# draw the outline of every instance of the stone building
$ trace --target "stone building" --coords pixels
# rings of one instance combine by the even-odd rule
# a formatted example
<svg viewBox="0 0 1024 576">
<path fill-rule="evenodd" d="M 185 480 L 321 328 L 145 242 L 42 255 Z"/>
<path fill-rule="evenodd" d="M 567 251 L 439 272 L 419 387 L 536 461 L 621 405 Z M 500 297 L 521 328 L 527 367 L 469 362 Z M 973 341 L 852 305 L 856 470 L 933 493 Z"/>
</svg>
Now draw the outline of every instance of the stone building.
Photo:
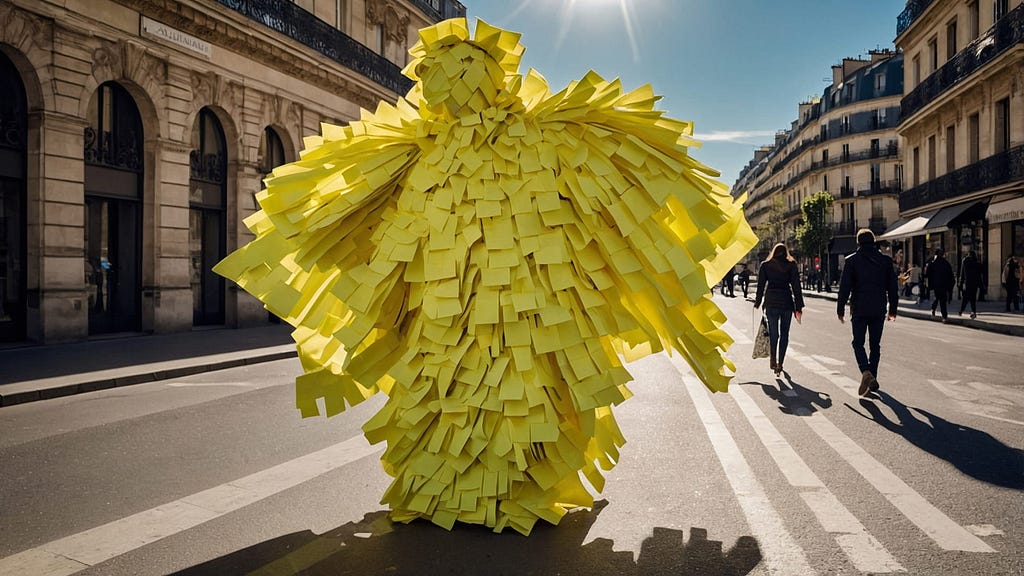
<svg viewBox="0 0 1024 576">
<path fill-rule="evenodd" d="M 1012 255 L 1024 256 L 1024 1 L 1012 0 L 910 0 L 898 18 L 896 44 L 906 56 L 905 93 L 901 105 L 902 121 L 898 129 L 902 138 L 907 183 L 900 197 L 901 220 L 884 235 L 904 245 L 904 251 L 920 262 L 941 246 L 956 270 L 962 254 L 974 249 L 986 266 L 988 297 L 1001 298 L 1005 295 L 999 281 L 1002 262 Z"/>
<path fill-rule="evenodd" d="M 781 201 L 785 230 L 781 237 L 765 240 L 757 249 L 756 259 L 766 258 L 772 241 L 783 241 L 795 249 L 794 231 L 802 219 L 801 206 L 803 200 L 822 190 L 834 197 L 832 212 L 826 218 L 832 227 L 833 239 L 826 262 L 818 262 L 824 275 L 833 280 L 837 279 L 842 256 L 856 250 L 855 233 L 860 228 L 870 228 L 880 234 L 898 217 L 897 195 L 901 188 L 901 169 L 896 127 L 899 122 L 903 75 L 903 54 L 890 50 L 871 51 L 867 58 L 846 58 L 832 68 L 832 82 L 820 95 L 798 105 L 798 117 L 787 130 L 777 133 L 774 144 L 755 151 L 754 157 L 742 171 L 732 189 L 734 195 L 749 194 L 745 209 L 748 220 L 756 228 L 772 216 L 772 207 Z"/>
<path fill-rule="evenodd" d="M 319 132 L 320 122 L 346 123 L 382 100 L 393 102 L 412 85 L 400 72 L 418 30 L 448 17 L 465 16 L 465 7 L 452 0 L 15 0 L 0 0 L 0 342 L 62 342 L 115 333 L 186 331 L 198 326 L 242 326 L 269 321 L 258 302 L 211 272 L 211 265 L 252 237 L 241 220 L 256 209 L 254 195 L 274 166 L 296 159 L 304 137 Z"/>
</svg>

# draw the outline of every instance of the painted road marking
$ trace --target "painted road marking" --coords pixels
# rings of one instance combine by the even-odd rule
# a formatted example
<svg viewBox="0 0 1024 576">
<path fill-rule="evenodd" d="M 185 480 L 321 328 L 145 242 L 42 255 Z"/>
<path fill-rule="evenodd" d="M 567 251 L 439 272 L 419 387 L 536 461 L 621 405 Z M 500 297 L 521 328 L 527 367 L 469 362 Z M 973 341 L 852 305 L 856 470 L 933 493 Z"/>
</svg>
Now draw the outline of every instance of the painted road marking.
<svg viewBox="0 0 1024 576">
<path fill-rule="evenodd" d="M 861 572 L 878 573 L 901 572 L 906 571 L 865 528 L 859 521 L 834 495 L 806 464 L 741 386 L 731 386 L 729 393 L 744 414 L 765 447 L 791 485 L 799 490 L 800 495 L 817 518 L 820 525 L 828 532 L 835 535 L 836 541 L 854 566 Z"/>
<path fill-rule="evenodd" d="M 818 411 L 807 415 L 803 418 L 810 428 L 912 522 L 942 548 L 946 550 L 992 553 L 996 551 L 948 517 L 847 436 Z"/>
<path fill-rule="evenodd" d="M 236 480 L 124 518 L 0 559 L 0 574 L 31 574 L 35 576 L 67 576 L 154 542 L 214 519 L 378 452 L 384 448 L 369 445 L 363 436 L 357 436 L 348 440 Z"/>
<path fill-rule="evenodd" d="M 753 533 L 764 552 L 769 574 L 786 575 L 800 574 L 809 576 L 815 574 L 809 564 L 803 551 L 786 529 L 781 517 L 772 505 L 713 404 L 704 385 L 690 374 L 690 369 L 680 358 L 673 356 L 671 360 L 678 371 L 693 402 L 727 478 Z"/>
</svg>

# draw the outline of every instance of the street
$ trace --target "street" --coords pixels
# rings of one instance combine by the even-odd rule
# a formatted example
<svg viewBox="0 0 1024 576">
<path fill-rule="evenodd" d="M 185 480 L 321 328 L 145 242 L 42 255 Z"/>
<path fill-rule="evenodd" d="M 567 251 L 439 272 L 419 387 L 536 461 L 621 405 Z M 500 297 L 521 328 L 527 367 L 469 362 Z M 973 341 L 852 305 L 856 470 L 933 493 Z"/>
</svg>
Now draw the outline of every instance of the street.
<svg viewBox="0 0 1024 576">
<path fill-rule="evenodd" d="M 562 574 L 841 575 L 889 573 L 924 575 L 1022 575 L 1024 564 L 1024 339 L 902 317 L 885 324 L 877 399 L 857 398 L 859 376 L 850 347 L 850 325 L 837 322 L 833 301 L 808 298 L 802 324 L 793 324 L 785 378 L 775 379 L 766 360 L 751 360 L 751 302 L 714 296 L 731 321 L 725 327 L 736 341 L 728 356 L 738 365 L 729 394 L 710 395 L 678 356 L 656 355 L 631 364 L 633 397 L 615 410 L 627 443 L 594 510 L 573 511 L 556 527 L 538 524 L 529 538 L 458 524 L 451 533 L 425 522 L 392 525 L 378 501 L 390 481 L 377 460 L 384 446 L 368 446 L 359 428 L 383 403 L 378 396 L 334 418 L 301 419 L 293 406 L 293 379 L 302 369 L 292 359 L 0 408 L 0 574 L 104 575 L 365 574 Z"/>
</svg>

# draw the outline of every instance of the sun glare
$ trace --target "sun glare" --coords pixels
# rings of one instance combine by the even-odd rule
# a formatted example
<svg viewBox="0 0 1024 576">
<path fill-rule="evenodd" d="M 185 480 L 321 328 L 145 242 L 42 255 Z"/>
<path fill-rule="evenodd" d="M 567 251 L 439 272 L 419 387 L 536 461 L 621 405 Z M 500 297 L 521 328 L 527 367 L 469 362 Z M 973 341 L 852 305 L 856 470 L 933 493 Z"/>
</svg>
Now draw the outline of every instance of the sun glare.
<svg viewBox="0 0 1024 576">
<path fill-rule="evenodd" d="M 636 39 L 636 33 L 631 0 L 561 0 L 560 15 L 560 29 L 555 45 L 556 50 L 560 49 L 568 34 L 573 24 L 575 13 L 578 6 L 588 10 L 606 9 L 611 11 L 617 6 L 621 15 L 621 21 L 629 42 L 634 62 L 639 62 L 640 58 L 639 49 Z M 531 2 L 523 2 L 522 8 Z"/>
</svg>

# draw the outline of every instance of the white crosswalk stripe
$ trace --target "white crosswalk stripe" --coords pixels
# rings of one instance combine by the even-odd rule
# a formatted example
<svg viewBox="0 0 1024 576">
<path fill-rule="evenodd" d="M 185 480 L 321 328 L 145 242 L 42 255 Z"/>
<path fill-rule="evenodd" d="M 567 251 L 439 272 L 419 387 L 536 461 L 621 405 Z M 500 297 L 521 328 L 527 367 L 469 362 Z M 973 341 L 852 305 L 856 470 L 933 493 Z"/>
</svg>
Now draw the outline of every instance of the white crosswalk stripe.
<svg viewBox="0 0 1024 576">
<path fill-rule="evenodd" d="M 0 574 L 23 574 L 37 576 L 68 576 L 92 566 L 214 519 L 382 450 L 382 446 L 370 446 L 362 435 L 239 479 L 121 519 L 0 559 Z"/>
</svg>

